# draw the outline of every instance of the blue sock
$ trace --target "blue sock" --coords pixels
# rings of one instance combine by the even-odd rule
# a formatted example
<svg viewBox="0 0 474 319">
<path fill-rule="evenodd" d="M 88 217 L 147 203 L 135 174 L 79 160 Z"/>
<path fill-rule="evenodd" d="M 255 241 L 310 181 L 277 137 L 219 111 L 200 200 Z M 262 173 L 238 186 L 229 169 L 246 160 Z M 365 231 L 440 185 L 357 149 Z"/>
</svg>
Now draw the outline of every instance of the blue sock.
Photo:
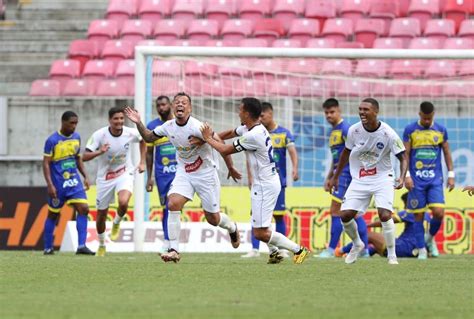
<svg viewBox="0 0 474 319">
<path fill-rule="evenodd" d="M 442 219 L 439 219 L 433 216 L 433 217 L 430 222 L 429 233 L 434 237 L 437 233 L 441 227 L 442 223 Z"/>
<path fill-rule="evenodd" d="M 282 218 L 275 218 L 276 222 L 276 230 L 277 232 L 282 234 L 286 236 L 286 226 L 285 221 L 283 216 L 280 217 Z"/>
<path fill-rule="evenodd" d="M 349 253 L 353 245 L 352 241 L 351 243 L 350 243 L 345 246 L 341 248 L 341 251 L 346 254 Z"/>
<path fill-rule="evenodd" d="M 165 240 L 169 240 L 167 223 L 168 219 L 169 212 L 168 211 L 168 204 L 167 201 L 163 210 L 162 222 L 162 226 Z"/>
<path fill-rule="evenodd" d="M 260 241 L 255 238 L 252 230 L 251 236 L 252 244 L 252 248 L 257 250 L 259 249 Z"/>
<path fill-rule="evenodd" d="M 76 227 L 78 234 L 78 247 L 80 248 L 84 246 L 85 246 L 87 235 L 87 224 L 88 220 L 86 215 L 77 214 L 76 221 Z"/>
<path fill-rule="evenodd" d="M 362 218 L 364 217 L 359 217 L 354 220 L 356 221 L 358 228 L 358 232 L 360 237 L 366 248 L 368 247 L 368 235 L 367 226 L 365 220 Z"/>
<path fill-rule="evenodd" d="M 329 248 L 336 249 L 337 246 L 342 232 L 343 231 L 343 227 L 341 222 L 341 218 L 338 216 L 332 216 L 331 219 L 331 226 L 330 237 Z"/>
<path fill-rule="evenodd" d="M 416 245 L 418 249 L 425 248 L 425 241 L 424 236 L 425 232 L 424 228 L 423 221 L 415 221 L 414 223 L 414 227 L 415 235 Z"/>
<path fill-rule="evenodd" d="M 44 243 L 44 249 L 52 249 L 53 247 L 53 237 L 54 231 L 56 224 L 56 220 L 48 218 L 45 220 L 44 229 L 44 233 L 43 237 Z"/>
<path fill-rule="evenodd" d="M 376 251 L 374 246 L 370 245 L 369 244 L 368 252 L 370 256 L 374 256 L 372 255 L 376 254 Z"/>
</svg>

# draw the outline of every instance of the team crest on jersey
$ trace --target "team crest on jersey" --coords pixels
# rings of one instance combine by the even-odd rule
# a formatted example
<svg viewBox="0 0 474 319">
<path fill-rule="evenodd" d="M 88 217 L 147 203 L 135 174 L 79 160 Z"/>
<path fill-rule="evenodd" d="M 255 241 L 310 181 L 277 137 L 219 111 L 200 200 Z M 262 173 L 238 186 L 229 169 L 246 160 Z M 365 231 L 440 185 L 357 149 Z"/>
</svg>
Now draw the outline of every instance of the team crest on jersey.
<svg viewBox="0 0 474 319">
<path fill-rule="evenodd" d="M 419 202 L 418 201 L 417 199 L 411 199 L 410 202 L 410 204 L 412 208 L 417 207 Z"/>
<path fill-rule="evenodd" d="M 434 135 L 436 136 L 433 136 L 433 140 L 436 144 L 437 143 L 439 139 L 438 136 Z"/>
<path fill-rule="evenodd" d="M 124 146 L 124 147 L 127 151 L 129 148 L 129 143 L 126 143 Z"/>
<path fill-rule="evenodd" d="M 382 142 L 378 142 L 376 145 L 377 148 L 381 150 L 384 148 L 384 144 Z"/>
<path fill-rule="evenodd" d="M 58 206 L 60 202 L 58 198 L 53 198 L 52 201 L 53 206 Z"/>
</svg>

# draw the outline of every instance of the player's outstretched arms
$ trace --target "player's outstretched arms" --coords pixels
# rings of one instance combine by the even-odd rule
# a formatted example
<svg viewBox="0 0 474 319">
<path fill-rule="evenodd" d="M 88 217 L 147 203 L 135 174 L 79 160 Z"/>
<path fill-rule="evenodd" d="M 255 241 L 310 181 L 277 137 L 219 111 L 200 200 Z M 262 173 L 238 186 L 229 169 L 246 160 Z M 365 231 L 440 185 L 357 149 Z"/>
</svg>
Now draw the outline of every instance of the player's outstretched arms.
<svg viewBox="0 0 474 319">
<path fill-rule="evenodd" d="M 135 109 L 129 106 L 127 106 L 124 110 L 125 115 L 133 122 L 135 123 L 140 134 L 145 141 L 149 143 L 153 142 L 158 139 L 158 135 L 157 137 L 151 130 L 147 129 L 143 123 L 141 122 L 141 118 L 139 112 Z"/>
<path fill-rule="evenodd" d="M 235 133 L 235 129 L 231 129 L 221 132 L 218 134 L 220 139 L 223 140 L 231 139 L 232 138 L 237 137 L 237 134 Z"/>
<path fill-rule="evenodd" d="M 467 191 L 467 192 L 469 196 L 473 196 L 474 194 L 474 186 L 467 186 L 465 187 L 464 187 L 462 191 L 465 192 L 463 191 Z"/>
</svg>

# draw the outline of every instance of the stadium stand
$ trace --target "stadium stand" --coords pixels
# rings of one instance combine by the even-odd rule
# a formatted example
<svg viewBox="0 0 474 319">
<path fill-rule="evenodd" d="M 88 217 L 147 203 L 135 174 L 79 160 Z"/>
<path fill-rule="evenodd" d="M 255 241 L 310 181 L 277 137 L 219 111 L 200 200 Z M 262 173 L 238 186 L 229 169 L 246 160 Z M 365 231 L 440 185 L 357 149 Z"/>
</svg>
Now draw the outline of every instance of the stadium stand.
<svg viewBox="0 0 474 319">
<path fill-rule="evenodd" d="M 31 96 L 59 96 L 61 91 L 60 90 L 60 84 L 58 81 L 54 80 L 50 80 L 46 79 L 47 80 L 37 80 L 33 81 L 29 94 Z"/>
<path fill-rule="evenodd" d="M 175 0 L 174 6 L 172 7 L 171 14 L 173 18 L 179 20 L 190 20 L 195 19 L 203 14 L 203 1 L 183 0 Z"/>
<path fill-rule="evenodd" d="M 72 79 L 67 81 L 66 85 L 62 93 L 63 96 L 91 96 L 95 94 L 94 90 L 95 86 L 89 81 L 85 79 Z"/>
<path fill-rule="evenodd" d="M 146 20 L 152 22 L 153 24 L 157 21 L 162 19 L 166 16 L 169 16 L 171 12 L 171 8 L 172 0 L 141 0 L 140 4 L 137 11 L 138 17 L 142 20 Z"/>
<path fill-rule="evenodd" d="M 320 26 L 318 20 L 310 19 L 294 19 L 289 26 L 288 35 L 289 38 L 301 41 L 304 45 L 309 40 L 318 36 L 320 32 Z"/>
<path fill-rule="evenodd" d="M 285 30 L 288 31 L 294 20 L 303 15 L 304 9 L 304 1 L 282 0 L 276 0 L 272 10 L 272 14 L 275 20 L 280 21 Z"/>
</svg>

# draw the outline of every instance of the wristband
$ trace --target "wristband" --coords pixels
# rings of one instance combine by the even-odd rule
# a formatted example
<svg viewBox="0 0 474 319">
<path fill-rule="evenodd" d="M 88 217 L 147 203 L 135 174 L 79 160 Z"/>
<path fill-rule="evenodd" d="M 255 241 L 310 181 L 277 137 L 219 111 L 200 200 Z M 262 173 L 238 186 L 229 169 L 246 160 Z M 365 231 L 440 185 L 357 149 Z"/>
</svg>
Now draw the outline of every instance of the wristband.
<svg viewBox="0 0 474 319">
<path fill-rule="evenodd" d="M 455 178 L 455 172 L 453 171 L 448 171 L 448 178 Z"/>
<path fill-rule="evenodd" d="M 406 177 L 411 177 L 409 170 L 408 172 L 407 170 Z"/>
</svg>

